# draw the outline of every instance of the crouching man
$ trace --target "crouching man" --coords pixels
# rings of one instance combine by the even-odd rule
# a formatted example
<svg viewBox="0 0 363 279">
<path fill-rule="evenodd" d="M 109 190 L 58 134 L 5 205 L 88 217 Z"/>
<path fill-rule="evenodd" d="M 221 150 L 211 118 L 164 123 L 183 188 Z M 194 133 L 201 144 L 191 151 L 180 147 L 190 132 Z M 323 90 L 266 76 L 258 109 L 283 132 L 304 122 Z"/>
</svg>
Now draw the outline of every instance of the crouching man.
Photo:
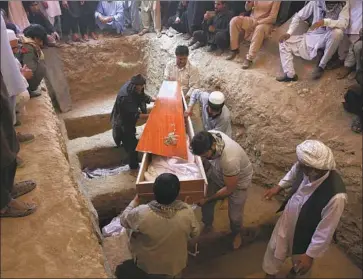
<svg viewBox="0 0 363 279">
<path fill-rule="evenodd" d="M 242 245 L 241 231 L 243 223 L 243 212 L 245 203 L 247 196 L 247 190 L 251 184 L 253 172 L 252 165 L 247 155 L 241 146 L 223 133 L 215 130 L 203 131 L 194 136 L 191 142 L 191 149 L 194 155 L 201 155 L 208 182 L 207 196 L 198 203 L 202 208 L 202 220 L 204 224 L 204 233 L 211 231 L 214 218 L 214 208 L 217 201 L 228 197 L 228 212 L 233 239 L 233 248 L 237 249 Z"/>
<path fill-rule="evenodd" d="M 120 218 L 123 227 L 132 231 L 132 236 L 130 242 L 131 246 L 131 250 L 134 256 L 137 267 L 135 274 L 140 274 L 140 278 L 180 278 L 181 273 L 187 264 L 188 255 L 187 246 L 189 240 L 199 235 L 199 225 L 192 209 L 189 205 L 177 199 L 180 189 L 180 181 L 174 174 L 164 173 L 157 177 L 153 186 L 154 200 L 147 204 L 141 204 L 137 195 L 122 214 Z M 116 271 L 117 278 L 135 278 L 131 272 L 126 271 L 121 264 Z"/>
<path fill-rule="evenodd" d="M 290 196 L 277 212 L 283 212 L 276 225 L 273 232 L 264 257 L 263 270 L 267 273 L 266 278 L 275 278 L 286 258 L 292 256 L 293 267 L 290 272 L 290 276 L 302 275 L 309 276 L 314 259 L 322 256 L 327 251 L 344 209 L 347 198 L 345 186 L 339 174 L 335 169 L 335 161 L 331 149 L 318 140 L 308 140 L 297 146 L 296 150 L 298 161 L 285 176 L 278 185 L 266 192 L 265 197 L 269 199 L 283 190 L 291 188 Z"/>
</svg>

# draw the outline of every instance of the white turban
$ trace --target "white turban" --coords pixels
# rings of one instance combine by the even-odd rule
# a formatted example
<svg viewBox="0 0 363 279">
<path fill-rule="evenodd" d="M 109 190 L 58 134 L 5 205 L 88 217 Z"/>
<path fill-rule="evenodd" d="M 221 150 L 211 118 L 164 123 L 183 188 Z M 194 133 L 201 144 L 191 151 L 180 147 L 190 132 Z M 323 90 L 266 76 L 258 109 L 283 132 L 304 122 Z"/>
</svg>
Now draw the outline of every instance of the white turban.
<svg viewBox="0 0 363 279">
<path fill-rule="evenodd" d="M 333 154 L 330 148 L 323 143 L 319 141 L 315 140 L 307 140 L 297 146 L 296 151 L 299 162 L 305 165 L 316 169 L 323 170 L 331 170 L 335 169 L 336 165 Z"/>
</svg>

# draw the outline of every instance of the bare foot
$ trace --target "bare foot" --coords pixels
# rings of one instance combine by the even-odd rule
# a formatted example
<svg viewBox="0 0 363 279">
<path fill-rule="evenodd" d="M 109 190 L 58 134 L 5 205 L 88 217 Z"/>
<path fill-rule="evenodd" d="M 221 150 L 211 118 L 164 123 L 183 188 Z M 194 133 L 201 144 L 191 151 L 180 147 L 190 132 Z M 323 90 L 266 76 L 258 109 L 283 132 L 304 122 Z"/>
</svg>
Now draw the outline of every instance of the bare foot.
<svg viewBox="0 0 363 279">
<path fill-rule="evenodd" d="M 233 249 L 235 250 L 239 249 L 242 243 L 242 241 L 241 234 L 239 233 L 234 237 L 233 242 Z"/>
</svg>

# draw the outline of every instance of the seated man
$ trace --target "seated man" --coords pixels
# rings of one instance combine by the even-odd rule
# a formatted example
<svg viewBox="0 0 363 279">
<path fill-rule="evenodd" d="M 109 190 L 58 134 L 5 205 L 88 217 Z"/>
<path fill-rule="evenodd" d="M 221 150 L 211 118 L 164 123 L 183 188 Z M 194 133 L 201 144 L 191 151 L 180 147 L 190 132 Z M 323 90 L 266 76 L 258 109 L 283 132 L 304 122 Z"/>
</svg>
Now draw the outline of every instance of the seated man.
<svg viewBox="0 0 363 279">
<path fill-rule="evenodd" d="M 223 92 L 215 91 L 210 94 L 202 91 L 198 89 L 194 89 L 191 95 L 189 104 L 188 108 L 185 112 L 185 116 L 191 116 L 193 111 L 194 106 L 197 101 L 201 104 L 202 108 L 202 119 L 205 131 L 214 130 L 222 132 L 228 136 L 232 138 L 232 133 L 230 112 L 228 108 L 224 105 L 225 99 Z"/>
<path fill-rule="evenodd" d="M 175 54 L 177 59 L 169 62 L 166 66 L 164 73 L 164 80 L 176 81 L 176 80 L 180 81 L 183 93 L 190 97 L 191 91 L 199 86 L 199 73 L 197 68 L 189 62 L 188 58 L 189 54 L 189 50 L 187 46 L 179 45 L 176 49 Z"/>
<path fill-rule="evenodd" d="M 38 24 L 44 27 L 48 35 L 48 45 L 50 46 L 54 46 L 56 42 L 60 38 L 54 27 L 41 11 L 40 8 L 38 1 L 29 1 L 31 2 L 26 2 L 26 8 L 28 15 L 28 19 L 31 24 Z"/>
<path fill-rule="evenodd" d="M 101 30 L 107 29 L 112 30 L 116 30 L 117 34 L 121 34 L 124 29 L 124 5 L 123 1 L 100 1 L 98 5 L 95 13 L 96 23 Z"/>
<path fill-rule="evenodd" d="M 336 2 L 334 1 L 309 1 L 309 3 L 294 16 L 287 32 L 280 37 L 280 42 L 279 46 L 280 52 L 280 57 L 284 75 L 275 79 L 280 82 L 284 82 L 297 81 L 298 77 L 295 73 L 293 62 L 293 55 L 299 56 L 304 59 L 311 60 L 316 57 L 319 49 L 324 49 L 324 53 L 318 65 L 314 70 L 312 74 L 312 79 L 319 79 L 323 74 L 327 63 L 336 51 L 343 38 L 343 31 L 348 27 L 349 21 L 349 1 Z M 313 23 L 309 31 L 305 35 L 290 36 L 298 26 L 299 21 L 308 19 L 313 14 Z"/>
<path fill-rule="evenodd" d="M 328 63 L 326 67 L 327 71 L 328 70 L 336 69 L 342 66 L 346 66 L 349 68 L 344 68 L 338 75 L 338 79 L 345 77 L 351 73 L 356 63 L 354 56 L 354 50 L 352 45 L 356 43 L 360 40 L 360 32 L 362 29 L 362 1 L 358 0 L 349 0 L 349 26 L 346 28 L 344 37 L 342 41 L 339 45 L 338 50 L 332 58 Z"/>
<path fill-rule="evenodd" d="M 280 6 L 280 1 L 247 1 L 245 6 L 246 11 L 252 11 L 250 16 L 237 16 L 232 19 L 230 23 L 230 47 L 232 52 L 230 56 L 226 57 L 228 61 L 234 59 L 239 52 L 240 34 L 242 34 L 244 39 L 251 41 L 250 47 L 242 66 L 243 70 L 249 68 L 251 65 L 262 45 L 264 40 L 268 37 L 271 32 L 273 24 L 276 22 Z"/>
<path fill-rule="evenodd" d="M 228 213 L 233 239 L 233 248 L 238 249 L 242 243 L 242 239 L 241 232 L 243 224 L 243 213 L 247 195 L 247 189 L 251 186 L 253 171 L 252 165 L 246 153 L 240 145 L 222 132 L 212 130 L 208 132 L 204 130 L 195 135 L 191 142 L 190 146 L 193 154 L 201 156 L 203 160 L 203 164 L 208 181 L 207 196 L 198 203 L 202 208 L 202 220 L 204 224 L 204 232 L 209 232 L 212 228 L 214 217 L 214 208 L 217 201 L 228 197 Z"/>
<path fill-rule="evenodd" d="M 346 32 L 347 36 L 345 41 L 351 44 L 350 45 L 347 55 L 343 46 L 347 44 L 340 44 L 338 52 L 340 57 L 339 58 L 339 65 L 344 64 L 344 68 L 339 72 L 337 78 L 340 79 L 344 78 L 350 74 L 354 69 L 355 65 L 356 72 L 360 71 L 362 68 L 360 57 L 361 57 L 362 45 L 362 38 L 363 40 L 362 31 L 362 2 L 358 0 L 350 0 L 350 22 Z M 346 57 L 343 55 L 346 54 Z"/>
<path fill-rule="evenodd" d="M 176 14 L 168 19 L 168 27 L 171 27 L 180 33 L 186 34 L 188 31 L 187 17 L 187 13 L 188 1 L 179 1 L 178 8 Z M 166 34 L 170 37 L 174 36 L 169 32 Z"/>
<path fill-rule="evenodd" d="M 139 74 L 132 77 L 130 81 L 126 82 L 121 88 L 117 96 L 111 115 L 111 120 L 113 132 L 113 137 L 115 144 L 119 147 L 121 143 L 128 154 L 128 157 L 130 170 L 135 170 L 139 168 L 138 155 L 136 148 L 138 142 L 136 138 L 136 124 L 139 118 L 142 119 L 147 119 L 148 115 L 147 113 L 146 104 L 154 101 L 155 99 L 144 93 L 144 88 L 146 81 L 142 75 Z"/>
<path fill-rule="evenodd" d="M 202 47 L 208 43 L 209 47 L 208 52 L 213 51 L 219 48 L 219 54 L 229 47 L 229 23 L 233 16 L 232 12 L 228 9 L 227 5 L 227 1 L 215 1 L 215 12 L 207 11 L 204 16 L 204 20 L 202 26 L 204 30 L 198 30 L 193 33 L 193 38 L 189 45 L 190 46 L 194 45 L 191 49 L 196 49 Z"/>
<path fill-rule="evenodd" d="M 177 199 L 180 189 L 180 181 L 174 174 L 164 173 L 157 177 L 153 186 L 154 198 L 156 199 L 147 204 L 141 205 L 137 195 L 122 214 L 120 220 L 123 227 L 132 231 L 132 235 L 130 240 L 131 250 L 135 256 L 137 267 L 149 275 L 147 278 L 175 278 L 181 275 L 182 270 L 186 267 L 187 263 L 188 255 L 187 249 L 189 240 L 199 235 L 199 224 L 191 207 L 187 204 Z M 116 275 L 120 274 L 118 266 Z"/>
<path fill-rule="evenodd" d="M 40 84 L 45 75 L 46 71 L 44 55 L 41 49 L 43 46 L 47 44 L 47 34 L 45 30 L 41 25 L 36 24 L 32 24 L 24 30 L 24 37 L 22 41 L 23 46 L 21 52 L 20 61 L 22 65 L 26 65 L 32 72 L 33 74 L 31 78 L 27 80 L 29 85 L 28 89 L 31 98 L 41 96 L 41 91 Z"/>
<path fill-rule="evenodd" d="M 361 58 L 362 54 L 362 41 L 363 37 L 362 35 L 363 29 L 361 29 L 359 35 L 359 39 L 352 43 L 350 47 L 347 55 L 344 61 L 344 67 L 339 73 L 338 72 L 337 79 L 342 79 L 346 77 L 355 69 L 357 73 L 361 70 L 362 70 Z"/>
<path fill-rule="evenodd" d="M 291 189 L 287 198 L 278 211 L 283 212 L 275 226 L 263 260 L 263 270 L 267 273 L 266 278 L 274 278 L 281 269 L 286 258 L 292 257 L 293 266 L 287 278 L 294 278 L 303 274 L 307 278 L 315 259 L 323 256 L 330 244 L 345 207 L 347 200 L 346 189 L 341 177 L 335 168 L 336 164 L 331 149 L 318 140 L 307 140 L 296 147 L 297 161 L 279 184 L 265 193 L 265 198 L 269 199 L 286 189 Z"/>
</svg>

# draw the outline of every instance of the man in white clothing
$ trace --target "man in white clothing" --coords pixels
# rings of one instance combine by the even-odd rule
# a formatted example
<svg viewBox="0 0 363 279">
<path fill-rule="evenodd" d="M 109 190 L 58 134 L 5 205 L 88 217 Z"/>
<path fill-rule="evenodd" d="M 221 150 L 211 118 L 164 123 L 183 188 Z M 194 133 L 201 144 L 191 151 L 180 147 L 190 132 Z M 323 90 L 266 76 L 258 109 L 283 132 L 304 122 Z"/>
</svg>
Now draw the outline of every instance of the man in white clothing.
<svg viewBox="0 0 363 279">
<path fill-rule="evenodd" d="M 279 46 L 280 52 L 280 57 L 284 75 L 275 79 L 280 82 L 285 82 L 296 81 L 298 78 L 295 72 L 293 62 L 293 55 L 298 56 L 306 60 L 311 60 L 318 56 L 318 53 L 324 50 L 324 53 L 321 58 L 318 65 L 314 70 L 312 74 L 312 79 L 318 79 L 323 75 L 326 65 L 338 48 L 344 36 L 344 30 L 348 27 L 349 21 L 349 1 L 342 1 L 338 2 L 334 1 L 316 0 L 318 1 L 311 1 L 294 16 L 287 32 L 280 37 L 280 42 Z M 300 21 L 306 20 L 313 15 L 313 21 L 309 31 L 302 35 L 292 36 Z"/>
<path fill-rule="evenodd" d="M 331 149 L 318 140 L 308 140 L 297 146 L 296 150 L 298 161 L 285 176 L 278 185 L 269 190 L 265 194 L 265 198 L 269 199 L 283 190 L 291 188 L 290 195 L 278 211 L 283 211 L 274 229 L 264 257 L 263 266 L 267 278 L 274 278 L 281 268 L 286 258 L 292 256 L 293 267 L 290 272 L 291 276 L 302 275 L 307 276 L 315 258 L 321 257 L 328 249 L 344 209 L 347 199 L 345 186 L 340 176 L 335 169 L 336 164 Z"/>
<path fill-rule="evenodd" d="M 215 91 L 209 94 L 209 93 L 198 89 L 194 89 L 192 93 L 190 99 L 188 108 L 185 112 L 186 117 L 192 115 L 194 105 L 198 102 L 200 103 L 202 111 L 201 110 L 203 125 L 205 130 L 216 130 L 222 132 L 232 138 L 231 118 L 229 109 L 225 105 L 225 98 L 223 92 Z"/>
<path fill-rule="evenodd" d="M 346 31 L 346 35 L 343 41 L 340 45 L 338 51 L 339 59 L 334 62 L 338 62 L 330 68 L 336 68 L 333 66 L 339 66 L 344 65 L 344 68 L 338 73 L 337 78 L 340 79 L 344 78 L 350 74 L 354 69 L 358 72 L 362 67 L 360 60 L 362 48 L 362 0 L 350 0 L 350 21 L 349 26 Z"/>
<path fill-rule="evenodd" d="M 166 66 L 164 73 L 164 79 L 171 81 L 179 81 L 181 85 L 183 93 L 190 97 L 191 93 L 193 89 L 198 88 L 199 84 L 199 73 L 197 68 L 189 62 L 188 58 L 189 54 L 189 50 L 187 46 L 179 45 L 176 49 L 175 54 L 177 59 L 169 62 Z"/>
</svg>

